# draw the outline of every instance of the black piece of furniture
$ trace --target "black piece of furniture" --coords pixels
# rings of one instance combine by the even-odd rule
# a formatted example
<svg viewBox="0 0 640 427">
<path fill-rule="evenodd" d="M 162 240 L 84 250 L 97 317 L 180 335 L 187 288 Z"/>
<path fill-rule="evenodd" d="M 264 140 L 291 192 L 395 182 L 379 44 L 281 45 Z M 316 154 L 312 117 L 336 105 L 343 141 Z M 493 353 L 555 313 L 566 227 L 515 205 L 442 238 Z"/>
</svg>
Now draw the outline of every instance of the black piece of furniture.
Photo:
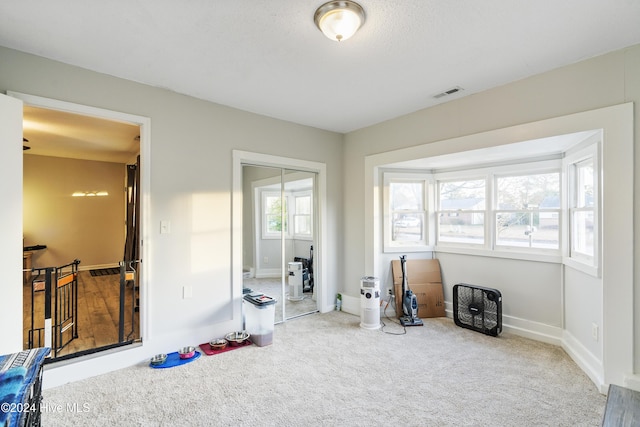
<svg viewBox="0 0 640 427">
<path fill-rule="evenodd" d="M 38 245 L 29 246 L 25 246 L 23 247 L 23 251 L 33 251 L 46 249 L 47 247 L 46 245 L 42 245 L 38 244 Z"/>
</svg>

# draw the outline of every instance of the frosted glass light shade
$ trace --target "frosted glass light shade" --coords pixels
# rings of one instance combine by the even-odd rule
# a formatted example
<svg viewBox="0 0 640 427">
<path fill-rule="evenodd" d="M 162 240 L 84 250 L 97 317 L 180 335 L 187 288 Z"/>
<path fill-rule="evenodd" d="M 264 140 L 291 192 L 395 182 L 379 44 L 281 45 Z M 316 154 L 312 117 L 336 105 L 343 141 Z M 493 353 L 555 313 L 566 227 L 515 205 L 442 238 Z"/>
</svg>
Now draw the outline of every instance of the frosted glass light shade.
<svg viewBox="0 0 640 427">
<path fill-rule="evenodd" d="M 336 41 L 343 41 L 353 36 L 359 28 L 363 25 L 365 18 L 364 11 L 361 6 L 354 2 L 350 1 L 331 1 L 320 6 L 315 13 L 314 20 L 319 29 L 330 39 Z"/>
</svg>

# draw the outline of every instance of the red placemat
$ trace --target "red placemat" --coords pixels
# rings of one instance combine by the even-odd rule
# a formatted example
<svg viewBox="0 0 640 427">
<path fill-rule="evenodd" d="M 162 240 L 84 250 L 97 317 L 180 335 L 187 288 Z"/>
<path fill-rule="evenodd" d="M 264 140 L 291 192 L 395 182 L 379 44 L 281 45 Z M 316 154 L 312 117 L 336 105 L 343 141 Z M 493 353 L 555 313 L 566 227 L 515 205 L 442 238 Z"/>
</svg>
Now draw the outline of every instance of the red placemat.
<svg viewBox="0 0 640 427">
<path fill-rule="evenodd" d="M 229 344 L 223 349 L 218 350 L 212 349 L 209 343 L 204 343 L 199 345 L 200 349 L 207 355 L 214 355 L 244 347 L 251 345 L 253 343 L 249 340 L 245 340 L 243 343 L 234 345 Z"/>
</svg>

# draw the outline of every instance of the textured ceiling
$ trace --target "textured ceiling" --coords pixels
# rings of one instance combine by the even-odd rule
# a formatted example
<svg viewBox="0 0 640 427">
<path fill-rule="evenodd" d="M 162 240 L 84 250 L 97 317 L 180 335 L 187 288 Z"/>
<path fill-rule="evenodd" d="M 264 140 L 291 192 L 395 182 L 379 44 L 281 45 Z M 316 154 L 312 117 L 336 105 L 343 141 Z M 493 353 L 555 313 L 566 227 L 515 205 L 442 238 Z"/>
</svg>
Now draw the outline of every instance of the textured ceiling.
<svg viewBox="0 0 640 427">
<path fill-rule="evenodd" d="M 368 19 L 355 37 L 340 43 L 325 38 L 314 25 L 313 14 L 322 1 L 288 0 L 136 0 L 3 0 L 0 4 L 0 45 L 86 68 L 271 117 L 338 132 L 348 132 L 428 107 L 640 42 L 640 0 L 384 0 L 360 0 Z M 432 96 L 459 85 L 464 91 L 436 100 Z"/>
<path fill-rule="evenodd" d="M 133 164 L 140 151 L 140 130 L 138 126 L 128 123 L 108 120 L 56 110 L 41 108 L 25 105 L 23 117 L 23 137 L 27 139 L 22 145 L 30 148 L 23 152 L 28 155 L 38 155 Z"/>
</svg>

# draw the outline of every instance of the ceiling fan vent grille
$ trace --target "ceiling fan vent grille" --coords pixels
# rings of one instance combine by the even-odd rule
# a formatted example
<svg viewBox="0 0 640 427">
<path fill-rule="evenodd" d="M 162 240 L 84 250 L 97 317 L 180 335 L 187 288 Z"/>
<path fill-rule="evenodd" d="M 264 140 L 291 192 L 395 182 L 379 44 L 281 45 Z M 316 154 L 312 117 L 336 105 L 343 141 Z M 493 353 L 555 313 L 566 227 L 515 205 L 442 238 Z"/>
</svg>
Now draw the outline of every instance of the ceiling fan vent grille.
<svg viewBox="0 0 640 427">
<path fill-rule="evenodd" d="M 454 94 L 463 90 L 465 90 L 464 89 L 458 86 L 452 88 L 437 94 L 432 97 L 436 99 L 437 99 Z"/>
</svg>

